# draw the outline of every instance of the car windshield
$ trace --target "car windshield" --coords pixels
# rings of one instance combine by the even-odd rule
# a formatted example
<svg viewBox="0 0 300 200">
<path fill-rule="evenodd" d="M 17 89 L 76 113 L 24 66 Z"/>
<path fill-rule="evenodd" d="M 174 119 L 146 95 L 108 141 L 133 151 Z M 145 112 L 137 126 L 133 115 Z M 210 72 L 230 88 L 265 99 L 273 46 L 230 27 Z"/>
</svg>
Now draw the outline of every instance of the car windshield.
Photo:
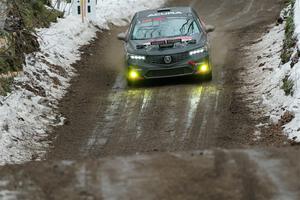
<svg viewBox="0 0 300 200">
<path fill-rule="evenodd" d="M 199 28 L 194 18 L 189 17 L 166 17 L 162 16 L 164 17 L 152 18 L 142 19 L 137 21 L 133 30 L 132 39 L 133 40 L 146 40 L 151 39 L 164 38 L 182 36 L 190 36 L 194 34 L 197 34 L 202 33 Z"/>
</svg>

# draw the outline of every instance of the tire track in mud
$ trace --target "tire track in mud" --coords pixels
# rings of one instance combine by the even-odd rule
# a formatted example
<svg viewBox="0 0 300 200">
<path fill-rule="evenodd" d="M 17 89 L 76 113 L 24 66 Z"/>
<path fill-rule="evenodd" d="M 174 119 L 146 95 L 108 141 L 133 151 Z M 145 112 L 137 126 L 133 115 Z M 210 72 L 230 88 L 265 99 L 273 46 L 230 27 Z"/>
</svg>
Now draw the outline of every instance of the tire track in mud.
<svg viewBox="0 0 300 200">
<path fill-rule="evenodd" d="M 198 199 L 209 200 L 213 199 L 248 200 L 290 200 L 299 199 L 299 157 L 298 151 L 285 149 L 261 150 L 219 150 L 213 150 L 173 153 L 151 154 L 97 159 L 74 162 L 65 161 L 45 162 L 40 163 L 34 162 L 22 165 L 6 166 L 0 168 L 0 198 L 4 196 L 13 199 L 132 199 L 170 199 L 174 200 L 189 199 Z"/>
<path fill-rule="evenodd" d="M 207 92 L 214 89 L 206 89 L 212 86 L 195 85 L 181 86 L 178 88 L 174 88 L 172 93 L 167 93 L 171 88 L 167 86 L 163 88 L 141 89 L 142 88 L 132 89 L 113 89 L 107 99 L 109 105 L 101 116 L 98 116 L 98 121 L 87 143 L 82 146 L 82 154 L 86 156 L 90 154 L 97 156 L 104 154 L 119 154 L 128 151 L 133 152 L 178 150 L 189 148 L 191 141 L 202 140 L 200 145 L 195 146 L 194 148 L 204 148 L 207 141 L 208 137 L 204 135 L 199 139 L 198 134 L 206 133 L 205 129 L 207 121 L 207 112 L 215 109 L 215 102 L 207 103 L 210 98 L 218 100 L 214 92 Z M 203 125 L 199 132 L 193 125 L 198 124 Z M 104 108 L 99 107 L 99 113 Z M 204 108 L 205 112 L 201 112 Z M 203 117 L 196 117 L 198 115 Z"/>
</svg>

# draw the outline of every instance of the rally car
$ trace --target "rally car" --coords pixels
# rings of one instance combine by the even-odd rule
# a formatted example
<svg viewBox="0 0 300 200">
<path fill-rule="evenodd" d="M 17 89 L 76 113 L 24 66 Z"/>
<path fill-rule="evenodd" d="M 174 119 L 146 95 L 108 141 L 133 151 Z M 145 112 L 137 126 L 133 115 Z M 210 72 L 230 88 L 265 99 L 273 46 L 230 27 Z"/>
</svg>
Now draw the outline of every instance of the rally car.
<svg viewBox="0 0 300 200">
<path fill-rule="evenodd" d="M 118 35 L 118 39 L 125 42 L 126 60 L 126 76 L 128 84 L 131 85 L 139 80 L 148 79 L 153 79 L 191 75 L 196 76 L 203 77 L 210 80 L 212 79 L 212 67 L 209 54 L 209 46 L 207 33 L 214 30 L 214 26 L 206 26 L 193 9 L 189 7 L 173 7 L 171 8 L 165 8 L 154 10 L 148 10 L 139 12 L 135 14 L 127 32 Z"/>
</svg>

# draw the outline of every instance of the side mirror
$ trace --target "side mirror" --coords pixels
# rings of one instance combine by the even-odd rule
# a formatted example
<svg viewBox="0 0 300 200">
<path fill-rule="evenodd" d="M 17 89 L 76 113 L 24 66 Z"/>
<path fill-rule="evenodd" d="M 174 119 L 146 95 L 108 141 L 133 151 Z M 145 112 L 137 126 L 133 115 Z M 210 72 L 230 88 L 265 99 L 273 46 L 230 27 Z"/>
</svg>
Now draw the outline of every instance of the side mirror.
<svg viewBox="0 0 300 200">
<path fill-rule="evenodd" d="M 122 32 L 124 33 L 119 33 L 117 37 L 119 39 L 117 40 L 126 41 L 126 33 Z"/>
<path fill-rule="evenodd" d="M 210 25 L 206 25 L 206 32 L 209 33 L 215 31 L 215 26 Z"/>
</svg>

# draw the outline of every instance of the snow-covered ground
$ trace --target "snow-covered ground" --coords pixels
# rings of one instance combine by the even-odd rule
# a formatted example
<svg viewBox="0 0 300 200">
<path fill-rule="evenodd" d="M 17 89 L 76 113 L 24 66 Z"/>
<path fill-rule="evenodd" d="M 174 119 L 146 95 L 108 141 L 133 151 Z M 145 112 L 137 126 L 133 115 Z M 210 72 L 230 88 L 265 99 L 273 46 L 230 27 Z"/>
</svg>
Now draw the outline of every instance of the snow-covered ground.
<svg viewBox="0 0 300 200">
<path fill-rule="evenodd" d="M 259 100 L 255 102 L 262 107 L 264 111 L 270 118 L 273 123 L 277 123 L 287 111 L 295 116 L 293 120 L 284 126 L 284 132 L 288 137 L 288 138 L 297 142 L 300 142 L 300 59 L 293 67 L 290 60 L 287 64 L 282 64 L 280 56 L 283 46 L 283 42 L 285 35 L 285 23 L 274 27 L 267 34 L 263 36 L 261 41 L 251 47 L 251 52 L 249 56 L 250 60 L 255 60 L 255 63 L 249 69 L 250 74 L 245 75 L 245 81 L 249 83 L 254 91 L 253 96 Z M 298 43 L 294 50 L 294 56 L 300 48 L 300 0 L 297 0 L 294 9 L 294 19 L 296 27 L 295 31 L 295 35 L 298 39 Z M 286 95 L 282 88 L 283 84 L 283 80 L 286 76 L 294 83 L 292 95 Z M 255 55 L 251 53 L 256 51 Z"/>
<path fill-rule="evenodd" d="M 101 28 L 108 28 L 108 24 L 122 25 L 126 24 L 135 12 L 144 9 L 162 6 L 165 0 L 102 0 L 98 2 L 96 10 L 96 17 L 92 23 L 81 23 L 80 17 L 70 15 L 63 19 L 59 19 L 58 23 L 52 24 L 50 28 L 38 30 L 38 35 L 41 51 L 27 56 L 23 71 L 15 80 L 15 88 L 12 93 L 5 97 L 0 97 L 0 165 L 8 163 L 20 163 L 35 159 L 40 159 L 46 151 L 49 145 L 47 139 L 49 127 L 59 125 L 63 123 L 63 117 L 59 115 L 56 111 L 58 100 L 63 97 L 69 85 L 69 81 L 76 73 L 71 65 L 80 59 L 79 47 L 89 43 L 96 35 L 97 29 L 95 25 Z"/>
</svg>

